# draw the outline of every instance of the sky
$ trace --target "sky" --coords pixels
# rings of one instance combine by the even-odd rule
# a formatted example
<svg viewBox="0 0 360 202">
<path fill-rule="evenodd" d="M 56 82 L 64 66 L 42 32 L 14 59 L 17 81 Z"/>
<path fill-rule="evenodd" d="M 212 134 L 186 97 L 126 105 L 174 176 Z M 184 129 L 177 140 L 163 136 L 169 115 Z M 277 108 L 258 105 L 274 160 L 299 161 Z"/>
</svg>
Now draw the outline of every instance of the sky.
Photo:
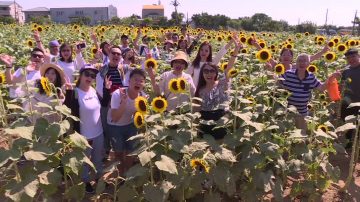
<svg viewBox="0 0 360 202">
<path fill-rule="evenodd" d="M 193 14 L 199 14 L 203 12 L 214 15 L 217 14 L 223 14 L 231 18 L 235 18 L 247 16 L 251 16 L 256 13 L 264 13 L 276 20 L 286 20 L 290 25 L 295 25 L 299 22 L 311 21 L 318 25 L 325 25 L 326 11 L 328 9 L 328 24 L 339 26 L 351 26 L 351 22 L 354 18 L 356 9 L 360 17 L 360 0 L 275 0 L 252 0 L 248 1 L 234 0 L 179 0 L 180 4 L 178 8 L 178 12 L 182 12 L 190 19 Z M 141 16 L 142 5 L 149 4 L 157 4 L 159 0 L 16 0 L 23 8 L 23 10 L 30 9 L 36 7 L 46 7 L 50 8 L 63 7 L 99 7 L 112 5 L 118 8 L 118 17 L 126 17 L 135 14 Z M 164 5 L 165 14 L 169 19 L 174 8 L 171 4 L 171 0 L 162 0 L 160 4 Z"/>
</svg>

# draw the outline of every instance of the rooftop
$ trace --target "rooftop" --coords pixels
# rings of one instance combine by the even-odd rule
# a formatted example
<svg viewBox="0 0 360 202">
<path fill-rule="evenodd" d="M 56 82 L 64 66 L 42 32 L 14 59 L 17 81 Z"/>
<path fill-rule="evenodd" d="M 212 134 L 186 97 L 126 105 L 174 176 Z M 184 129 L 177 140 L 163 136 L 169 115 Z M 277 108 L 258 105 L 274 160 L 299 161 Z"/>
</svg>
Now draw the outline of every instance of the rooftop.
<svg viewBox="0 0 360 202">
<path fill-rule="evenodd" d="M 143 9 L 148 10 L 158 9 L 162 9 L 163 11 L 164 7 L 163 5 L 143 5 Z"/>
<path fill-rule="evenodd" d="M 22 11 L 24 12 L 28 12 L 43 11 L 49 11 L 51 10 L 45 7 L 37 7 L 35 8 L 30 9 Z"/>
<path fill-rule="evenodd" d="M 15 2 L 13 1 L 0 1 L 0 6 L 9 6 Z"/>
</svg>

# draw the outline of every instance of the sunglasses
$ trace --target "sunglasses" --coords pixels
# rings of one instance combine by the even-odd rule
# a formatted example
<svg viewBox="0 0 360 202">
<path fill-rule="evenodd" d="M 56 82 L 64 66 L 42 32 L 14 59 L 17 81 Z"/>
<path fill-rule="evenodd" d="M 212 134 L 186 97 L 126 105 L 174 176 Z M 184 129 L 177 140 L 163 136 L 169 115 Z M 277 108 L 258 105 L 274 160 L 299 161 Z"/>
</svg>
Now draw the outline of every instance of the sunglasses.
<svg viewBox="0 0 360 202">
<path fill-rule="evenodd" d="M 119 56 L 121 55 L 121 53 L 115 52 L 111 52 L 112 55 Z"/>
<path fill-rule="evenodd" d="M 211 74 L 209 73 L 215 74 L 216 72 L 216 70 L 212 69 L 204 69 L 203 72 L 205 74 Z"/>
<path fill-rule="evenodd" d="M 34 54 L 30 55 L 34 58 L 41 58 L 39 59 L 44 58 L 44 55 Z"/>
<path fill-rule="evenodd" d="M 96 77 L 96 74 L 92 73 L 89 71 L 84 71 L 84 76 L 89 77 L 93 79 L 97 78 Z"/>
</svg>

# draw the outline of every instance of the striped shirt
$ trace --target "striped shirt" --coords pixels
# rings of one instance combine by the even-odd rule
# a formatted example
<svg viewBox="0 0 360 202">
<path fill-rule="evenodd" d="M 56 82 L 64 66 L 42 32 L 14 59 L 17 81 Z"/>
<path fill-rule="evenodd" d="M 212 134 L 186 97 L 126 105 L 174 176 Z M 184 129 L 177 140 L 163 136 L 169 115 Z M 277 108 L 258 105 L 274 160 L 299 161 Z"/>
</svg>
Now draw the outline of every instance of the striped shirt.
<svg viewBox="0 0 360 202">
<path fill-rule="evenodd" d="M 311 92 L 314 88 L 316 88 L 321 85 L 321 82 L 317 79 L 315 75 L 306 71 L 305 76 L 306 77 L 302 80 L 301 81 L 297 75 L 297 69 L 293 69 L 291 70 L 287 70 L 282 76 L 283 80 L 279 82 L 284 86 L 284 88 L 291 92 L 291 96 L 288 99 L 288 105 L 292 105 L 296 107 L 298 111 L 301 115 L 307 115 L 308 110 L 307 107 L 308 103 L 310 100 L 312 95 Z"/>
<path fill-rule="evenodd" d="M 112 83 L 112 85 L 110 91 L 111 93 L 120 87 L 123 87 L 123 81 L 122 76 L 121 76 L 118 68 L 111 67 L 109 66 L 106 76 L 109 77 L 110 75 L 110 80 Z M 105 80 L 104 81 L 105 83 Z"/>
</svg>

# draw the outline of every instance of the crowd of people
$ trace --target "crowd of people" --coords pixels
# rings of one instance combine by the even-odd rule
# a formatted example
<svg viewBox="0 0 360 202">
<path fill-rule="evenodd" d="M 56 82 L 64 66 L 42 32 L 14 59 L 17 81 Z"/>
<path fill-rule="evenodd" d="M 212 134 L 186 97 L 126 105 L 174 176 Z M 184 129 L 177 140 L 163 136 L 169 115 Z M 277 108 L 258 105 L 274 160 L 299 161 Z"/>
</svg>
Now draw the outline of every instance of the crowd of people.
<svg viewBox="0 0 360 202">
<path fill-rule="evenodd" d="M 169 32 L 164 35 L 163 47 L 150 47 L 149 43 L 150 39 L 147 35 L 143 36 L 140 28 L 135 39 L 132 43 L 126 34 L 120 36 L 121 44 L 117 45 L 108 41 L 99 42 L 95 34 L 90 35 L 93 43 L 99 50 L 92 61 L 86 61 L 82 55 L 83 50 L 81 46 L 65 43 L 61 44 L 55 40 L 49 42 L 48 47 L 49 51 L 45 49 L 39 33 L 35 32 L 34 36 L 37 46 L 30 52 L 30 62 L 27 67 L 19 68 L 13 73 L 14 58 L 9 55 L 1 54 L 0 59 L 6 66 L 5 74 L 7 84 L 10 84 L 9 95 L 13 98 L 21 97 L 32 93 L 31 100 L 23 103 L 25 110 L 35 110 L 39 112 L 29 117 L 29 123 L 34 123 L 40 117 L 44 115 L 49 122 L 58 122 L 61 117 L 55 113 L 47 113 L 49 109 L 39 107 L 35 103 L 42 102 L 52 106 L 56 104 L 63 104 L 70 108 L 72 114 L 81 120 L 73 123 L 73 129 L 86 138 L 91 146 L 86 152 L 97 169 L 96 179 L 101 177 L 104 158 L 112 151 L 121 162 L 119 170 L 122 175 L 134 164 L 134 159 L 127 155 L 136 148 L 136 142 L 126 140 L 137 134 L 138 130 L 134 123 L 135 101 L 139 96 L 149 100 L 149 92 L 145 92 L 146 78 L 149 76 L 153 94 L 168 100 L 167 111 L 175 110 L 183 104 L 189 102 L 188 93 L 176 94 L 168 87 L 174 79 L 183 79 L 187 85 L 192 96 L 201 98 L 202 102 L 193 110 L 201 113 L 200 119 L 217 121 L 228 113 L 230 100 L 229 91 L 231 87 L 231 77 L 228 72 L 233 68 L 239 52 L 244 46 L 237 37 L 237 33 L 233 34 L 232 39 L 214 55 L 212 45 L 207 41 L 199 43 L 203 35 L 191 36 L 184 27 L 181 31 L 183 38 L 179 40 L 179 34 Z M 330 49 L 326 45 L 323 50 L 313 56 L 303 53 L 299 54 L 293 64 L 294 53 L 291 49 L 283 48 L 280 53 L 280 62 L 271 59 L 267 65 L 269 69 L 273 68 L 278 64 L 283 64 L 287 71 L 280 76 L 279 86 L 292 92 L 288 99 L 288 104 L 296 107 L 298 114 L 295 121 L 297 128 L 301 129 L 306 135 L 306 123 L 305 118 L 308 114 L 307 106 L 312 97 L 311 93 L 313 89 L 325 91 L 328 80 L 323 83 L 317 79 L 315 75 L 306 70 L 311 61 L 318 59 Z M 357 49 L 350 49 L 344 54 L 349 66 L 340 69 L 329 77 L 352 82 L 346 82 L 341 115 L 344 120 L 347 115 L 358 114 L 359 108 L 347 108 L 351 103 L 360 102 L 359 80 L 360 76 L 360 56 Z M 164 55 L 171 55 L 165 59 L 171 65 L 171 70 L 162 73 L 158 80 L 156 68 L 147 67 L 144 60 L 139 60 L 139 56 L 143 56 L 148 60 L 159 60 Z M 227 133 L 226 129 L 208 125 L 199 125 L 199 137 L 209 133 L 217 140 L 221 140 Z M 94 192 L 92 185 L 88 167 L 84 166 L 82 178 L 86 184 L 86 192 Z M 235 47 L 230 56 L 227 67 L 222 72 L 218 66 L 220 61 L 233 45 Z M 25 82 L 39 90 L 30 91 L 20 84 Z M 257 49 L 262 49 L 254 38 L 252 43 Z M 195 54 L 194 61 L 189 61 L 191 54 Z M 51 93 L 52 85 L 57 89 Z M 55 97 L 59 103 L 51 102 Z"/>
</svg>

